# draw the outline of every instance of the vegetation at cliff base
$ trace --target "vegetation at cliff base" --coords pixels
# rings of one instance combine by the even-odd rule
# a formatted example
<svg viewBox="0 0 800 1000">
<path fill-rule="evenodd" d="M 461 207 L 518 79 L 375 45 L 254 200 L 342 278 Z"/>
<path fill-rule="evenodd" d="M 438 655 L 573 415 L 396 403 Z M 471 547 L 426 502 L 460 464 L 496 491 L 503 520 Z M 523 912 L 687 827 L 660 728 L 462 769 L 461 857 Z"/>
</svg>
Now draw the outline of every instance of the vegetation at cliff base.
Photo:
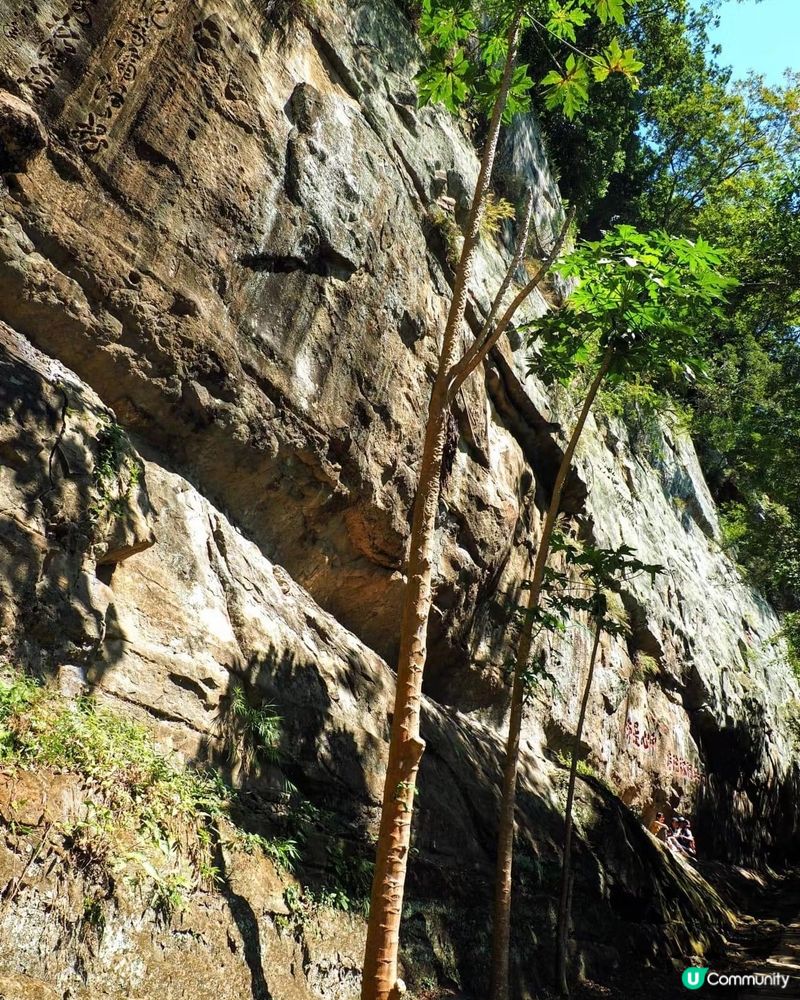
<svg viewBox="0 0 800 1000">
<path fill-rule="evenodd" d="M 80 816 L 64 825 L 63 831 L 72 852 L 105 878 L 118 874 L 141 887 L 152 908 L 166 917 L 182 907 L 187 896 L 198 888 L 213 888 L 223 876 L 215 862 L 216 845 L 221 837 L 230 839 L 231 846 L 250 851 L 259 848 L 281 867 L 291 868 L 298 855 L 295 842 L 287 838 L 269 838 L 240 831 L 229 820 L 235 793 L 214 770 L 194 770 L 158 747 L 147 727 L 86 697 L 71 701 L 21 673 L 6 669 L 0 677 L 0 764 L 26 770 L 50 769 L 80 776 L 86 802 Z"/>
</svg>

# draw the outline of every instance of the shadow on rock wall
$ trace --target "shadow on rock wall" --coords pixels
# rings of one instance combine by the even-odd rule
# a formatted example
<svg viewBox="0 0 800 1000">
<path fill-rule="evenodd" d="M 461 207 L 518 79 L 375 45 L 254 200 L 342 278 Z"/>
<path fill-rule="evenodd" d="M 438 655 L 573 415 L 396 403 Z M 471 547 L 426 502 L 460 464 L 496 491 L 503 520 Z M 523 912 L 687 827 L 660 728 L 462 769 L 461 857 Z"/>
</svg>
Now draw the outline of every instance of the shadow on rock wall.
<svg viewBox="0 0 800 1000">
<path fill-rule="evenodd" d="M 748 709 L 748 720 L 721 726 L 709 712 L 701 709 L 691 714 L 693 732 L 702 750 L 708 773 L 700 788 L 696 810 L 696 831 L 708 857 L 759 866 L 769 862 L 780 866 L 797 859 L 799 849 L 797 835 L 800 822 L 791 804 L 797 802 L 800 795 L 800 768 L 797 763 L 787 772 L 774 757 L 775 751 L 768 741 L 768 725 L 763 706 L 751 699 Z"/>
<path fill-rule="evenodd" d="M 0 646 L 11 660 L 42 670 L 69 666 L 81 673 L 94 661 L 108 629 L 112 595 L 104 580 L 119 562 L 153 544 L 154 538 L 148 522 L 150 506 L 142 474 L 142 464 L 110 413 L 89 390 L 67 372 L 32 348 L 5 325 L 0 324 L 0 591 L 3 597 L 0 613 Z"/>
</svg>

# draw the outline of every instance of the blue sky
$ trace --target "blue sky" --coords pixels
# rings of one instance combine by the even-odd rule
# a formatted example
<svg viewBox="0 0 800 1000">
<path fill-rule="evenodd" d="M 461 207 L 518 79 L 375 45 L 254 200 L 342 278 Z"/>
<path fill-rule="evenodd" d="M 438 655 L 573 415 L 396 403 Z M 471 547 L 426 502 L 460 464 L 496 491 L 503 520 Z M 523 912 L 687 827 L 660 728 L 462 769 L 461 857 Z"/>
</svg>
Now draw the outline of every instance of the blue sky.
<svg viewBox="0 0 800 1000">
<path fill-rule="evenodd" d="M 721 64 L 733 66 L 735 78 L 743 77 L 752 69 L 765 74 L 769 83 L 779 83 L 785 68 L 800 70 L 800 0 L 745 0 L 741 3 L 731 0 L 724 0 L 719 5 L 720 27 L 712 33 L 712 42 L 722 45 Z"/>
</svg>

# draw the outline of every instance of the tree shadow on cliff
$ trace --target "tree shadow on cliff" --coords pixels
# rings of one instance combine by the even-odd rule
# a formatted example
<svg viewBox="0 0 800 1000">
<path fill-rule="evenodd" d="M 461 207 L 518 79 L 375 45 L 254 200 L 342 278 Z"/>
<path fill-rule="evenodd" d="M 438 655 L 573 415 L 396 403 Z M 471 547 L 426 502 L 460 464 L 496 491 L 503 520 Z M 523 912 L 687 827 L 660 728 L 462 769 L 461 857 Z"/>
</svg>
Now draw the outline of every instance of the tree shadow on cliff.
<svg viewBox="0 0 800 1000">
<path fill-rule="evenodd" d="M 368 672 L 355 651 L 336 650 L 350 662 L 331 667 L 339 676 L 328 676 L 318 660 L 300 644 L 292 649 L 270 646 L 236 670 L 231 689 L 222 702 L 216 732 L 204 741 L 194 760 L 195 765 L 214 768 L 237 791 L 230 806 L 230 819 L 238 829 L 278 845 L 293 841 L 299 853 L 293 872 L 307 891 L 345 900 L 354 909 L 367 900 L 374 847 L 370 834 L 375 815 L 365 771 L 368 755 L 344 724 L 346 720 L 336 710 L 335 699 L 367 696 L 361 685 L 369 686 Z M 247 899 L 235 892 L 219 851 L 215 864 L 223 873 L 222 892 L 245 943 L 245 955 L 253 982 L 253 999 L 260 1000 L 266 988 L 257 920 Z M 252 736 L 235 707 L 233 691 L 257 714 L 263 711 L 278 720 L 279 738 L 264 754 L 242 750 Z M 308 627 L 324 627 L 324 623 L 308 617 Z"/>
<path fill-rule="evenodd" d="M 795 805 L 800 783 L 800 774 L 796 766 L 781 778 L 779 771 L 781 764 L 770 752 L 769 732 L 771 727 L 761 704 L 751 698 L 747 706 L 747 719 L 723 725 L 704 707 L 690 713 L 692 734 L 700 749 L 708 771 L 699 791 L 694 824 L 698 842 L 702 844 L 705 856 L 730 863 L 762 865 L 768 861 L 781 865 L 797 855 L 798 818 Z"/>
<path fill-rule="evenodd" d="M 467 997 L 484 997 L 487 988 L 499 792 L 503 742 L 499 733 L 429 704 L 424 710 L 422 735 L 428 744 L 422 762 L 406 917 L 400 938 L 410 986 L 418 986 L 425 975 L 462 989 Z M 596 779 L 579 776 L 579 821 L 574 858 L 575 884 L 571 940 L 573 972 L 604 981 L 609 963 L 621 965 L 631 953 L 665 967 L 689 940 L 680 928 L 718 920 L 716 912 L 706 907 L 701 895 L 686 888 L 687 873 L 658 847 L 643 828 L 640 820 Z M 517 808 L 516 850 L 513 873 L 512 996 L 538 995 L 553 986 L 555 917 L 564 827 L 563 804 L 567 771 L 542 768 L 538 759 L 526 754 L 520 769 Z"/>
<path fill-rule="evenodd" d="M 239 789 L 241 801 L 261 801 L 262 811 L 286 801 L 287 794 L 307 799 L 317 806 L 331 808 L 345 816 L 347 823 L 364 826 L 363 817 L 348 808 L 348 803 L 370 797 L 365 776 L 364 751 L 337 718 L 329 685 L 337 698 L 341 687 L 342 697 L 369 698 L 367 674 L 362 665 L 350 664 L 327 684 L 316 657 L 271 644 L 236 671 L 230 687 L 221 704 L 214 736 L 205 740 L 195 763 L 213 765 L 226 782 Z M 273 717 L 279 735 L 271 747 L 258 746 L 265 734 L 252 731 L 262 713 Z M 254 713 L 250 720 L 242 718 L 236 708 L 236 691 Z M 249 753 L 244 747 L 250 741 Z"/>
<path fill-rule="evenodd" d="M 122 654 L 122 636 L 113 603 L 103 585 L 109 586 L 119 552 L 109 542 L 130 514 L 129 497 L 120 484 L 120 459 L 131 470 L 136 461 L 120 429 L 95 395 L 66 370 L 34 348 L 18 334 L 0 322 L 0 580 L 0 642 L 6 657 L 43 678 L 56 675 L 64 664 L 74 673 L 75 693 L 82 685 L 91 691 Z M 146 487 L 137 464 L 128 486 L 149 511 Z M 114 478 L 119 497 L 108 484 Z"/>
<path fill-rule="evenodd" d="M 257 917 L 252 906 L 246 897 L 235 891 L 218 831 L 213 825 L 210 829 L 213 853 L 213 863 L 219 874 L 218 887 L 228 906 L 232 917 L 240 933 L 245 961 L 250 971 L 252 1000 L 272 1000 L 272 995 L 268 987 L 264 973 L 264 958 L 262 950 L 260 930 Z"/>
<path fill-rule="evenodd" d="M 52 561 L 52 548 L 48 541 L 47 532 L 54 499 L 64 475 L 57 446 L 64 426 L 65 399 L 36 371 L 28 366 L 11 334 L 0 326 L 0 411 L 3 417 L 0 433 L 0 585 L 4 608 L 2 627 L 9 654 L 16 660 L 25 663 L 25 637 L 29 636 L 46 647 L 55 644 L 58 632 L 50 615 L 40 607 L 41 581 L 46 585 L 48 568 Z"/>
<path fill-rule="evenodd" d="M 599 778 L 579 776 L 575 813 L 578 826 L 574 858 L 574 881 L 571 941 L 573 973 L 603 983 L 611 981 L 614 966 L 623 969 L 632 958 L 653 969 L 668 968 L 674 958 L 690 953 L 695 940 L 705 940 L 710 955 L 722 955 L 730 929 L 724 909 L 711 887 L 704 883 L 689 864 L 683 864 L 651 837 L 637 817 Z M 554 904 L 559 884 L 566 770 L 553 771 L 549 782 L 531 757 L 520 769 L 514 878 L 513 972 L 516 996 L 550 987 L 554 961 Z M 495 833 L 493 803 L 475 801 L 473 807 L 483 822 L 487 856 L 492 857 Z M 492 781 L 491 740 L 479 753 L 485 759 L 480 784 Z"/>
<path fill-rule="evenodd" d="M 436 656 L 430 657 L 426 672 L 425 692 L 442 704 L 452 705 L 465 712 L 481 709 L 488 711 L 497 725 L 501 724 L 507 708 L 510 690 L 507 680 L 507 664 L 514 648 L 514 632 L 512 626 L 515 612 L 526 596 L 519 580 L 505 591 L 496 590 L 505 568 L 504 562 L 493 575 L 482 582 L 476 601 L 478 607 L 464 642 L 463 662 L 454 663 L 452 654 L 447 651 L 438 657 L 445 665 L 436 670 Z"/>
<path fill-rule="evenodd" d="M 94 601 L 85 567 L 93 541 L 92 505 L 94 498 L 91 456 L 68 437 L 72 412 L 93 413 L 99 408 L 78 383 L 54 377 L 50 361 L 0 323 L 0 472 L 0 596 L 6 614 L 0 613 L 0 634 L 8 657 L 42 675 L 55 672 L 62 663 L 86 664 L 97 650 L 103 633 L 103 614 Z"/>
</svg>

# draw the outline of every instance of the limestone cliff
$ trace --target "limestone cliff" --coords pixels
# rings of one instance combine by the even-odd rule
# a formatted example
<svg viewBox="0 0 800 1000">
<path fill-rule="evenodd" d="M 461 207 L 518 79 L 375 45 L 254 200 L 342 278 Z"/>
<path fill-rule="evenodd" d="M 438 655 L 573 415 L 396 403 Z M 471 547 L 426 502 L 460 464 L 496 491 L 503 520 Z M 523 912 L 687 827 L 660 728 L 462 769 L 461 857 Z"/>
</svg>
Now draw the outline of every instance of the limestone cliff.
<svg viewBox="0 0 800 1000">
<path fill-rule="evenodd" d="M 310 800 L 327 804 L 355 839 L 373 829 L 381 784 L 404 553 L 425 409 L 448 293 L 448 228 L 463 217 L 477 168 L 472 139 L 440 109 L 417 110 L 412 81 L 418 55 L 410 24 L 393 0 L 276 5 L 247 0 L 46 0 L 37 4 L 6 2 L 0 40 L 0 214 L 0 545 L 3 654 L 153 721 L 160 739 L 194 761 L 223 761 L 220 722 L 234 680 L 277 705 L 285 723 L 286 773 Z M 568 509 L 600 543 L 628 542 L 642 559 L 668 568 L 655 584 L 634 580 L 622 596 L 631 638 L 605 645 L 586 738 L 590 764 L 636 814 L 668 801 L 694 813 L 705 850 L 733 861 L 783 853 L 799 827 L 795 796 L 800 774 L 784 715 L 800 693 L 777 640 L 778 621 L 721 550 L 715 509 L 688 437 L 668 424 L 650 430 L 646 445 L 618 421 L 598 417 L 579 450 L 568 492 Z M 503 667 L 509 644 L 501 603 L 525 577 L 572 407 L 529 374 L 519 339 L 513 334 L 462 392 L 452 426 L 452 456 L 439 514 L 439 572 L 431 634 L 415 896 L 436 974 L 465 985 L 483 975 L 473 942 L 485 934 L 485 893 L 491 870 L 497 767 L 507 693 Z M 624 809 L 596 782 L 588 781 L 581 876 L 597 906 L 576 917 L 576 936 L 590 942 L 586 968 L 615 962 L 630 944 L 655 961 L 686 952 L 702 909 Z M 520 838 L 528 858 L 520 887 L 533 916 L 520 937 L 519 984 L 536 983 L 535 957 L 547 936 L 561 774 L 551 760 L 573 728 L 587 638 L 577 628 L 549 656 L 559 687 L 538 693 L 527 719 Z M 547 244 L 560 213 L 557 189 L 530 120 L 505 137 L 502 185 L 534 188 L 540 238 Z M 41 936 L 46 906 L 33 888 L 15 896 L 41 945 L 26 951 L 2 941 L 8 969 L 74 988 L 67 943 L 52 951 Z M 120 964 L 114 987 L 111 954 L 84 960 L 84 995 L 181 996 L 167 973 Z M 274 996 L 355 996 L 355 975 L 320 986 L 308 948 L 295 976 L 263 985 Z M 502 241 L 485 240 L 467 318 L 477 323 L 508 257 Z M 202 976 L 218 975 L 220 997 L 243 995 L 214 960 L 210 937 Z M 274 910 L 263 904 L 254 917 L 270 953 Z M 444 894 L 450 902 L 438 937 L 429 903 Z M 108 484 L 101 470 L 111 448 L 116 472 Z M 132 948 L 130 931 L 119 925 L 120 950 Z M 452 938 L 456 957 L 441 958 L 441 941 Z M 180 963 L 176 932 L 163 947 Z"/>
</svg>

